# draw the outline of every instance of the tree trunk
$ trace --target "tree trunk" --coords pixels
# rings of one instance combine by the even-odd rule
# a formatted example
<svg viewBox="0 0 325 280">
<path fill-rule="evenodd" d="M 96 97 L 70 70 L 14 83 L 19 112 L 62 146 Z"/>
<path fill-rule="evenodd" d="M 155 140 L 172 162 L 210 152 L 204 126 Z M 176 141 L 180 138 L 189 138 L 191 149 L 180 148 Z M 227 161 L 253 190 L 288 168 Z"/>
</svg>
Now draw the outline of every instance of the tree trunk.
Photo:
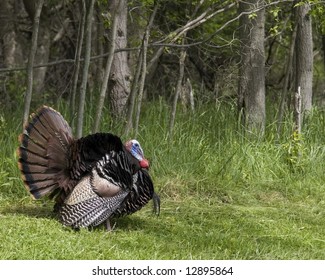
<svg viewBox="0 0 325 280">
<path fill-rule="evenodd" d="M 0 1 L 0 35 L 2 46 L 2 52 L 4 64 L 4 68 L 9 68 L 17 66 L 22 66 L 23 62 L 24 62 L 23 57 L 23 53 L 21 43 L 19 39 L 20 34 L 15 31 L 18 29 L 15 25 L 19 22 L 16 18 L 16 12 L 14 7 L 16 0 L 8 0 L 6 1 Z"/>
<path fill-rule="evenodd" d="M 148 22 L 144 35 L 142 46 L 142 66 L 141 77 L 139 87 L 138 101 L 137 108 L 135 124 L 135 135 L 137 136 L 138 132 L 140 117 L 142 103 L 144 87 L 147 74 L 147 50 L 149 41 L 150 31 L 158 8 L 158 4 L 156 3 L 153 11 Z"/>
<path fill-rule="evenodd" d="M 170 122 L 169 123 L 169 140 L 172 141 L 173 137 L 174 126 L 175 122 L 177 106 L 178 99 L 181 91 L 183 78 L 184 76 L 185 61 L 186 55 L 187 54 L 185 49 L 182 49 L 181 52 L 179 62 L 179 76 L 177 82 L 175 93 L 172 106 Z M 186 36 L 186 33 L 183 35 Z M 184 40 L 183 38 L 183 42 L 184 44 Z"/>
<path fill-rule="evenodd" d="M 94 128 L 93 132 L 97 132 L 99 128 L 102 111 L 106 94 L 109 77 L 114 56 L 115 48 L 115 43 L 117 27 L 117 21 L 119 8 L 119 4 L 113 14 L 113 20 L 111 28 L 111 34 L 109 48 L 109 54 L 107 60 L 103 79 L 100 94 L 98 103 L 97 108 L 97 112 L 95 117 L 95 121 Z"/>
<path fill-rule="evenodd" d="M 26 48 L 24 48 L 27 40 L 19 31 L 19 22 L 17 14 L 22 7 L 17 2 L 17 0 L 9 0 L 5 1 L 0 1 L 0 55 L 2 67 L 9 68 L 22 67 L 25 63 L 24 58 L 26 54 Z M 8 76 L 0 76 L 0 106 L 3 105 L 9 108 L 18 106 L 12 97 L 17 91 L 19 89 L 25 86 L 25 81 L 22 77 L 21 73 L 13 73 L 8 80 Z M 15 88 L 14 88 L 10 85 L 15 85 Z"/>
<path fill-rule="evenodd" d="M 97 28 L 96 48 L 96 53 L 99 55 L 103 55 L 105 51 L 103 50 L 105 49 L 104 45 L 106 46 L 104 38 L 104 35 L 105 31 L 103 18 L 102 14 L 102 10 L 100 6 L 97 1 L 96 10 L 96 20 L 98 21 Z M 96 79 L 95 77 L 95 82 L 96 86 L 97 86 L 101 85 L 104 77 L 104 57 L 102 57 L 97 60 L 95 71 Z"/>
<path fill-rule="evenodd" d="M 132 82 L 131 89 L 127 105 L 126 123 L 124 133 L 126 135 L 128 135 L 133 127 L 133 114 L 136 98 L 136 96 L 138 88 L 138 83 L 139 83 L 143 60 L 143 56 L 142 54 L 143 48 L 141 48 L 140 52 L 139 50 L 137 61 L 136 68 Z"/>
<path fill-rule="evenodd" d="M 323 56 L 323 60 L 324 70 L 325 68 L 325 34 L 323 34 L 322 37 L 322 46 Z"/>
<path fill-rule="evenodd" d="M 92 24 L 93 12 L 94 4 L 95 0 L 89 0 L 86 5 L 86 9 L 88 12 L 86 17 L 85 44 L 85 55 L 83 72 L 82 76 L 82 80 L 80 88 L 80 92 L 78 110 L 78 117 L 77 124 L 76 137 L 78 138 L 82 137 L 83 131 L 84 108 L 85 104 L 86 93 L 87 87 L 88 73 L 90 61 L 91 49 L 91 42 Z"/>
<path fill-rule="evenodd" d="M 242 15 L 240 22 L 241 56 L 241 61 L 239 75 L 238 102 L 238 110 L 243 113 L 243 119 L 246 129 L 254 135 L 262 136 L 265 128 L 265 79 L 264 68 L 265 64 L 264 47 L 264 35 L 265 13 L 264 8 L 260 8 L 251 18 L 247 15 Z M 244 2 L 240 2 L 239 8 L 241 12 L 246 12 L 263 5 L 265 1 L 253 0 Z"/>
<path fill-rule="evenodd" d="M 111 69 L 111 73 L 108 85 L 109 99 L 111 113 L 114 118 L 120 118 L 124 115 L 128 97 L 130 92 L 130 71 L 128 61 L 128 56 L 127 52 L 119 52 L 115 53 Z M 117 34 L 115 42 L 115 48 L 126 48 L 127 44 L 127 17 L 128 13 L 126 0 L 113 0 L 109 2 L 109 7 L 110 11 L 114 11 L 119 4 L 119 8 L 117 12 L 116 25 L 117 23 Z"/>
<path fill-rule="evenodd" d="M 39 35 L 37 51 L 35 57 L 35 64 L 44 64 L 48 63 L 49 59 L 51 42 L 50 31 L 50 17 L 47 12 L 46 6 L 42 9 L 41 20 L 40 18 L 41 23 L 39 26 L 39 32 L 38 30 Z M 40 94 L 43 92 L 45 76 L 47 71 L 47 67 L 41 67 L 34 69 L 34 78 L 33 76 L 34 89 L 33 91 L 35 96 L 39 98 L 43 95 Z M 36 8 L 35 10 L 36 4 L 36 0 L 24 0 L 24 5 L 27 12 L 32 22 L 35 16 Z"/>
<path fill-rule="evenodd" d="M 76 49 L 75 60 L 73 79 L 72 91 L 70 95 L 70 101 L 69 99 L 71 112 L 70 119 L 70 123 L 71 127 L 74 127 L 74 117 L 76 109 L 76 99 L 78 84 L 78 78 L 79 78 L 81 54 L 84 36 L 85 27 L 86 15 L 86 9 L 85 0 L 82 0 L 80 3 L 81 16 L 78 31 L 78 37 Z"/>
<path fill-rule="evenodd" d="M 288 59 L 287 64 L 285 68 L 284 79 L 284 81 L 282 89 L 280 103 L 278 115 L 278 119 L 277 130 L 278 139 L 280 139 L 281 135 L 282 127 L 282 123 L 285 110 L 285 106 L 287 102 L 288 96 L 288 89 L 290 77 L 292 75 L 293 61 L 295 45 L 297 31 L 297 27 L 296 25 L 293 31 L 288 55 Z"/>
<path fill-rule="evenodd" d="M 300 85 L 301 90 L 302 100 L 302 112 L 306 111 L 310 111 L 312 108 L 312 89 L 313 67 L 313 49 L 312 32 L 311 17 L 309 14 L 310 8 L 310 4 L 304 4 L 296 8 L 297 33 L 296 42 L 296 90 Z"/>
<path fill-rule="evenodd" d="M 33 84 L 33 72 L 34 60 L 37 49 L 37 45 L 39 26 L 40 17 L 42 9 L 44 2 L 44 0 L 38 0 L 36 7 L 35 5 L 35 10 L 33 24 L 33 28 L 32 39 L 29 57 L 28 59 L 27 72 L 27 88 L 25 96 L 24 105 L 23 126 L 28 120 L 30 109 L 30 105 L 32 96 Z"/>
<path fill-rule="evenodd" d="M 294 114 L 295 130 L 297 134 L 301 134 L 301 130 L 302 120 L 301 116 L 302 104 L 301 88 L 299 86 L 296 93 L 295 92 L 294 105 Z"/>
</svg>

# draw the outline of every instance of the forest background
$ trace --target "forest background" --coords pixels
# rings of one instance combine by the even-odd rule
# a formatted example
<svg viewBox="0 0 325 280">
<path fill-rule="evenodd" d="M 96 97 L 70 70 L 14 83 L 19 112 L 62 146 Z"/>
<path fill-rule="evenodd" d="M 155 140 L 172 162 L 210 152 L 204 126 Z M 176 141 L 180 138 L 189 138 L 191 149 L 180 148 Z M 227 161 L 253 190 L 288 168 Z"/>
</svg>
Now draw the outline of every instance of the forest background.
<svg viewBox="0 0 325 280">
<path fill-rule="evenodd" d="M 0 254 L 3 259 L 130 259 L 190 259 L 321 259 L 325 258 L 324 167 L 325 112 L 323 108 L 325 93 L 325 12 L 324 1 L 211 1 L 207 0 L 155 1 L 85 1 L 6 0 L 0 2 L 0 127 L 1 131 L 0 186 L 0 204 L 1 234 Z M 17 140 L 30 113 L 44 104 L 59 110 L 71 125 L 77 137 L 100 131 L 117 133 L 124 140 L 135 137 L 140 141 L 151 164 L 150 172 L 163 202 L 160 218 L 152 216 L 150 206 L 131 216 L 116 221 L 116 231 L 108 236 L 102 230 L 73 232 L 62 227 L 52 213 L 52 204 L 49 200 L 32 201 L 25 190 L 17 168 Z"/>
</svg>

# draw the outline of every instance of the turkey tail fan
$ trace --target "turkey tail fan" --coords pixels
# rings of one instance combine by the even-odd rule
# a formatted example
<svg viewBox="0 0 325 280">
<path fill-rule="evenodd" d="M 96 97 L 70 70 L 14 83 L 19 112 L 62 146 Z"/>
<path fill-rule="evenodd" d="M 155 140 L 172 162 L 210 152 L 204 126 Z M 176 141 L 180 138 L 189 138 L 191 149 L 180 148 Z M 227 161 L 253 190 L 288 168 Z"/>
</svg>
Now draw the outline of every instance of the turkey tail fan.
<svg viewBox="0 0 325 280">
<path fill-rule="evenodd" d="M 25 127 L 24 132 L 19 136 L 20 146 L 17 151 L 19 159 L 18 164 L 20 170 L 26 187 L 33 197 L 37 199 L 45 195 L 53 193 L 59 186 L 69 178 L 66 176 L 68 148 L 73 140 L 71 129 L 60 113 L 49 107 L 43 105 L 36 113 L 31 115 L 31 120 Z"/>
</svg>

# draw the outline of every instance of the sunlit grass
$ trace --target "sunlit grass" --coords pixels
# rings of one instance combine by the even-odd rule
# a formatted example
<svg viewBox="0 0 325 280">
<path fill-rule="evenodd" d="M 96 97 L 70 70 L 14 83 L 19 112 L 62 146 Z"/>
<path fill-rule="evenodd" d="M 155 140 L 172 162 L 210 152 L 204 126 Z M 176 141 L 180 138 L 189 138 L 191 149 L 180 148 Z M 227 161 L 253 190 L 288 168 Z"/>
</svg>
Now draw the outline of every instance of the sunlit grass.
<svg viewBox="0 0 325 280">
<path fill-rule="evenodd" d="M 277 141 L 275 125 L 270 119 L 264 139 L 247 139 L 237 120 L 234 104 L 221 104 L 217 106 L 201 106 L 195 114 L 179 110 L 172 140 L 168 136 L 169 108 L 163 101 L 146 106 L 141 116 L 141 124 L 138 137 L 151 163 L 151 172 L 157 192 L 161 195 L 162 207 L 160 217 L 153 216 L 151 204 L 133 215 L 115 220 L 115 230 L 109 234 L 101 227 L 91 230 L 84 229 L 76 231 L 63 227 L 52 212 L 53 203 L 47 200 L 34 201 L 29 196 L 20 179 L 15 151 L 18 143 L 17 138 L 21 130 L 18 114 L 5 113 L 1 124 L 0 175 L 0 255 L 2 259 L 325 259 L 325 179 L 324 170 L 325 150 L 323 146 L 325 139 L 325 113 L 320 110 L 315 110 L 304 127 L 301 144 L 302 152 L 298 163 L 291 164 L 288 150 L 292 142 L 292 125 L 289 117 L 284 124 L 281 140 Z M 101 130 L 120 134 L 123 130 L 121 124 L 113 124 L 105 110 Z M 91 119 L 86 117 L 86 133 L 90 131 Z"/>
</svg>

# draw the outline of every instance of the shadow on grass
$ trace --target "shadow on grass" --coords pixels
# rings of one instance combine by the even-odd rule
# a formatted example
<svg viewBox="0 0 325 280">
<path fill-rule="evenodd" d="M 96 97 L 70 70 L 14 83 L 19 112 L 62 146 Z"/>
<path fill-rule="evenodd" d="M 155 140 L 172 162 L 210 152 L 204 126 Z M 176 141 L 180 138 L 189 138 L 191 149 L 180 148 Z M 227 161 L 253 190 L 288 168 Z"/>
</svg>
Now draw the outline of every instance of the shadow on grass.
<svg viewBox="0 0 325 280">
<path fill-rule="evenodd" d="M 153 215 L 150 218 L 146 219 L 146 217 L 141 217 L 134 215 L 128 215 L 130 216 L 126 216 L 118 218 L 114 218 L 111 220 L 111 224 L 114 225 L 114 229 L 117 230 L 140 231 L 148 229 L 153 227 L 153 223 L 155 223 L 159 224 L 159 217 L 157 217 Z"/>
<path fill-rule="evenodd" d="M 23 215 L 28 217 L 37 218 L 45 218 L 56 219 L 57 215 L 54 213 L 53 208 L 48 205 L 44 206 L 34 205 L 6 205 L 8 206 L 4 206 L 0 207 L 0 214 L 5 215 Z"/>
<path fill-rule="evenodd" d="M 0 215 L 8 216 L 19 215 L 24 216 L 30 218 L 44 218 L 59 221 L 58 215 L 53 210 L 53 205 L 42 205 L 38 204 L 22 205 L 10 205 L 0 206 Z M 125 216 L 111 219 L 111 224 L 113 228 L 113 231 L 142 231 L 152 227 L 152 224 L 159 223 L 159 217 L 153 214 L 148 214 L 148 219 L 145 217 L 140 217 L 135 214 L 133 215 Z M 94 227 L 88 227 L 89 231 L 106 231 L 105 223 Z M 78 232 L 78 230 L 67 227 L 65 229 Z"/>
</svg>

